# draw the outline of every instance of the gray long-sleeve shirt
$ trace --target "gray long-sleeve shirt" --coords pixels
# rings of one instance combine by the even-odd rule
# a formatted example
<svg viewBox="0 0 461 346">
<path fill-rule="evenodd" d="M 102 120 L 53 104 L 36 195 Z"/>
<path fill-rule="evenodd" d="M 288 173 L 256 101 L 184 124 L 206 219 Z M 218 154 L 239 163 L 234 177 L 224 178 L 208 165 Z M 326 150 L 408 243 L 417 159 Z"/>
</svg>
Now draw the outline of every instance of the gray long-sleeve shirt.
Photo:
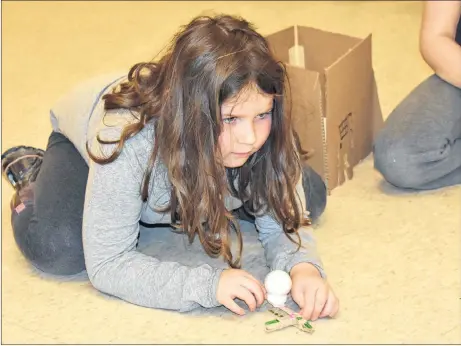
<svg viewBox="0 0 461 346">
<path fill-rule="evenodd" d="M 83 241 L 87 271 L 92 284 L 101 291 L 141 306 L 186 311 L 199 307 L 215 307 L 220 305 L 216 299 L 216 291 L 222 270 L 209 265 L 189 266 L 174 262 L 161 260 L 161 253 L 156 256 L 148 256 L 135 250 L 140 229 L 139 220 L 150 224 L 171 222 L 170 214 L 154 211 L 159 207 L 168 205 L 171 186 L 166 174 L 166 168 L 159 160 L 155 163 L 147 201 L 143 202 L 140 195 L 142 179 L 155 138 L 153 126 L 149 124 L 138 134 L 126 142 L 120 156 L 113 163 L 101 165 L 91 161 L 86 150 L 87 140 L 93 153 L 106 155 L 112 152 L 114 145 L 100 145 L 95 138 L 97 134 L 104 139 L 119 139 L 122 127 L 133 120 L 133 115 L 126 111 L 111 111 L 105 114 L 102 95 L 110 91 L 124 78 L 122 74 L 100 76 L 81 84 L 61 98 L 51 110 L 51 120 L 54 131 L 61 132 L 69 138 L 89 165 L 89 171 L 83 219 Z M 273 270 L 278 269 L 289 271 L 296 263 L 311 262 L 318 268 L 322 276 L 325 276 L 312 233 L 307 229 L 303 230 L 303 248 L 295 253 L 297 246 L 288 239 L 281 226 L 269 213 L 255 218 L 259 239 L 263 245 L 267 264 Z M 231 196 L 225 199 L 226 207 L 230 210 L 240 207 L 243 202 Z M 304 192 L 300 181 L 296 188 L 304 204 Z"/>
</svg>

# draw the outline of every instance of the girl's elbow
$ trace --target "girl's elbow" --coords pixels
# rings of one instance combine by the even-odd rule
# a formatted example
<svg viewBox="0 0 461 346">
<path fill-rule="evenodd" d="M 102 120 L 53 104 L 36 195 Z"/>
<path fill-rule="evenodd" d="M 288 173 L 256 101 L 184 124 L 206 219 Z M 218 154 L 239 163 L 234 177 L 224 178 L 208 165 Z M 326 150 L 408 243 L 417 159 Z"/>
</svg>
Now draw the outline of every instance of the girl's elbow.
<svg viewBox="0 0 461 346">
<path fill-rule="evenodd" d="M 419 51 L 421 56 L 426 63 L 433 69 L 435 69 L 434 62 L 436 53 L 434 49 L 434 42 L 428 38 L 427 37 L 423 37 L 420 41 L 419 46 Z"/>
<path fill-rule="evenodd" d="M 90 282 L 94 288 L 100 291 L 105 292 L 106 292 L 106 288 L 104 284 L 104 280 L 102 280 L 102 277 L 99 272 L 96 268 L 95 266 L 88 265 L 87 268 L 87 274 Z"/>
<path fill-rule="evenodd" d="M 94 287 L 99 290 L 99 282 L 98 277 L 95 271 L 91 271 L 91 270 L 87 268 L 87 272 L 89 280 L 93 287 Z"/>
</svg>

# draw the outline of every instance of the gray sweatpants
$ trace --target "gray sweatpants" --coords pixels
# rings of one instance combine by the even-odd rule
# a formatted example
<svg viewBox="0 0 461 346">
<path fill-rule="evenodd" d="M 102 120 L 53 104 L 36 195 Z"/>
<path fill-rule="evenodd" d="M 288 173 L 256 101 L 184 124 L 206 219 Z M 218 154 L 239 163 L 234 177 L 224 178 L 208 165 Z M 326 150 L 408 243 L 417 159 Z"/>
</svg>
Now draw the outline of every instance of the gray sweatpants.
<svg viewBox="0 0 461 346">
<path fill-rule="evenodd" d="M 382 131 L 378 135 L 374 144 L 374 159 L 375 167 L 384 177 L 388 182 L 398 187 L 421 190 L 428 189 L 434 189 L 461 183 L 461 89 L 457 88 L 441 79 L 437 75 L 432 75 L 413 90 L 396 108 L 389 116 Z"/>
</svg>

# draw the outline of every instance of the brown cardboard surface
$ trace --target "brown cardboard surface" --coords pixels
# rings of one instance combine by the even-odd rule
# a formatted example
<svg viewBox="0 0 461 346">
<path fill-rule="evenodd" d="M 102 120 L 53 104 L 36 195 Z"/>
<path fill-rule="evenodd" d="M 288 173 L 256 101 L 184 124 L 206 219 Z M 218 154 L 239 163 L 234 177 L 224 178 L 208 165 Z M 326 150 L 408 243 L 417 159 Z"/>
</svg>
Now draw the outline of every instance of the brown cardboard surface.
<svg viewBox="0 0 461 346">
<path fill-rule="evenodd" d="M 303 46 L 305 50 L 305 67 L 308 69 L 323 73 L 325 68 L 327 68 L 341 57 L 346 52 L 354 47 L 360 40 L 360 39 L 344 35 L 321 30 L 314 28 L 302 26 L 297 26 L 299 45 Z"/>
<path fill-rule="evenodd" d="M 283 63 L 288 64 L 289 60 L 289 49 L 295 44 L 294 27 L 290 27 L 288 28 L 270 35 L 269 39 L 270 47 L 277 58 Z"/>
<path fill-rule="evenodd" d="M 290 101 L 288 106 L 291 106 L 291 114 L 293 121 L 293 127 L 299 136 L 302 148 L 310 152 L 311 156 L 309 163 L 320 175 L 324 176 L 323 149 L 323 142 L 321 129 L 322 125 L 321 107 L 320 109 L 322 92 L 321 90 L 319 73 L 297 67 L 287 66 L 287 71 L 290 76 Z M 305 93 L 293 92 L 304 88 L 309 90 Z"/>
<path fill-rule="evenodd" d="M 275 56 L 287 65 L 287 71 L 291 86 L 290 95 L 292 102 L 292 118 L 303 148 L 315 151 L 308 163 L 325 179 L 329 192 L 353 177 L 353 168 L 372 151 L 373 138 L 383 123 L 372 63 L 371 34 L 362 39 L 303 26 L 295 26 L 267 36 Z"/>
<path fill-rule="evenodd" d="M 353 173 L 353 167 L 369 154 L 372 148 L 372 122 L 371 111 L 372 97 L 370 92 L 372 88 L 371 43 L 371 35 L 359 43 L 331 66 L 326 69 L 326 83 L 325 87 L 326 101 L 326 129 L 328 160 L 328 187 L 332 189 L 341 184 L 347 179 L 352 179 Z"/>
</svg>

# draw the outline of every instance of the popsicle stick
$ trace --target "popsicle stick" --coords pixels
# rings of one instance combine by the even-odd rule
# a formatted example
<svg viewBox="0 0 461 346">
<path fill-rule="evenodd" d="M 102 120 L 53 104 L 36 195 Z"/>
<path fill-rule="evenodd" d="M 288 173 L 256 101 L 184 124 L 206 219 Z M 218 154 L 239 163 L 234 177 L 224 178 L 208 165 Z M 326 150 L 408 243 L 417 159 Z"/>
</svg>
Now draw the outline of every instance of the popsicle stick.
<svg viewBox="0 0 461 346">
<path fill-rule="evenodd" d="M 300 330 L 312 334 L 315 330 L 313 326 L 298 313 L 295 312 L 289 308 L 285 306 L 281 307 L 275 307 L 269 310 L 271 312 L 279 318 L 268 322 L 267 323 L 272 322 L 270 325 L 273 324 L 270 331 L 277 330 L 284 328 L 288 326 L 296 326 Z M 282 316 L 277 310 L 283 312 L 287 316 Z M 278 324 L 272 321 L 278 321 Z M 268 326 L 267 324 L 266 324 L 266 331 Z"/>
<path fill-rule="evenodd" d="M 271 320 L 265 323 L 265 331 L 270 332 L 282 329 L 291 326 L 295 325 L 297 322 L 294 320 L 289 318 L 289 317 L 286 317 L 278 319 Z"/>
</svg>

